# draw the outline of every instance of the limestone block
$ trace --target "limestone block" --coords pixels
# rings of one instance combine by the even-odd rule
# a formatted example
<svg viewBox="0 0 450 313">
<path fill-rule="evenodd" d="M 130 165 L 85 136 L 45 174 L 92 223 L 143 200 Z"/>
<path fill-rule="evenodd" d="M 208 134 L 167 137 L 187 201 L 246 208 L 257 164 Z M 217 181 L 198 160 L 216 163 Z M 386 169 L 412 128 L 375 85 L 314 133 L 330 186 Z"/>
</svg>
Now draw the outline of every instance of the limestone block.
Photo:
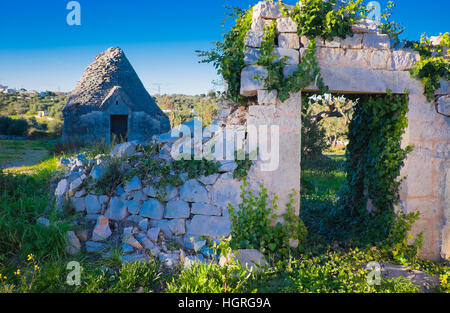
<svg viewBox="0 0 450 313">
<path fill-rule="evenodd" d="M 107 243 L 96 242 L 92 241 L 88 241 L 87 243 L 86 241 L 86 251 L 89 253 L 101 253 L 107 250 L 108 250 L 109 246 Z"/>
<path fill-rule="evenodd" d="M 389 49 L 391 48 L 389 36 L 386 34 L 364 34 L 363 37 L 363 44 L 364 48 L 373 49 Z"/>
<path fill-rule="evenodd" d="M 404 71 L 412 69 L 415 63 L 420 60 L 420 56 L 418 52 L 410 50 L 393 50 L 392 53 L 392 62 L 393 70 L 398 71 Z"/>
<path fill-rule="evenodd" d="M 268 1 L 262 1 L 257 4 L 253 7 L 253 18 L 260 17 L 267 19 L 275 19 L 280 18 L 282 17 L 282 13 L 279 5 L 276 1 L 270 0 Z"/>
<path fill-rule="evenodd" d="M 109 220 L 107 217 L 103 216 L 99 216 L 97 220 L 97 223 L 93 231 L 92 240 L 93 241 L 102 241 L 106 240 L 111 236 L 112 232 L 109 226 Z"/>
<path fill-rule="evenodd" d="M 377 25 L 376 21 L 369 19 L 360 19 L 357 24 L 353 25 L 352 26 L 352 31 L 355 33 L 376 33 L 378 28 Z"/>
<path fill-rule="evenodd" d="M 434 183 L 431 169 L 433 160 L 432 153 L 432 146 L 422 146 L 416 145 L 414 150 L 408 155 L 408 169 L 414 169 L 413 171 L 409 171 L 407 178 L 408 190 L 408 197 L 424 197 L 433 195 L 433 187 Z"/>
<path fill-rule="evenodd" d="M 442 249 L 441 250 L 442 240 L 442 219 L 438 218 L 428 219 L 422 218 L 417 221 L 412 225 L 412 229 L 410 233 L 415 238 L 419 233 L 423 234 L 422 248 L 419 257 L 438 261 L 441 257 Z"/>
<path fill-rule="evenodd" d="M 40 216 L 37 220 L 37 224 L 41 225 L 45 227 L 49 227 L 50 226 L 50 222 L 47 218 L 41 217 Z"/>
<path fill-rule="evenodd" d="M 239 249 L 235 255 L 228 256 L 240 262 L 241 265 L 251 271 L 255 270 L 255 266 L 262 266 L 269 265 L 262 253 L 255 249 Z M 220 266 L 224 266 L 226 263 L 226 259 L 223 255 L 219 261 Z"/>
<path fill-rule="evenodd" d="M 408 119 L 413 122 L 410 122 L 410 127 L 414 127 L 414 122 L 417 121 L 425 122 L 429 122 L 433 121 L 436 116 L 436 110 L 433 104 L 428 103 L 424 95 L 422 94 L 410 94 L 409 99 L 409 104 L 408 106 L 409 110 L 408 115 Z"/>
<path fill-rule="evenodd" d="M 86 202 L 85 198 L 71 198 L 71 203 L 76 212 L 85 212 L 86 208 Z"/>
<path fill-rule="evenodd" d="M 138 241 L 144 249 L 149 250 L 151 250 L 155 248 L 155 244 L 144 234 L 140 233 L 136 235 L 136 237 Z"/>
<path fill-rule="evenodd" d="M 66 234 L 66 240 L 68 244 L 65 249 L 68 254 L 72 256 L 74 256 L 78 254 L 80 252 L 81 248 L 81 244 L 78 238 L 73 231 L 68 231 Z"/>
<path fill-rule="evenodd" d="M 124 203 L 122 199 L 118 197 L 113 197 L 110 202 L 107 210 L 105 214 L 105 216 L 112 220 L 116 221 L 120 221 L 124 219 L 128 216 L 128 213 L 126 203 Z"/>
<path fill-rule="evenodd" d="M 221 175 L 217 182 L 213 186 L 211 190 L 211 203 L 224 209 L 228 208 L 228 204 L 230 204 L 236 208 L 240 202 L 241 186 L 241 182 L 237 180 L 233 179 L 233 173 L 226 173 Z"/>
<path fill-rule="evenodd" d="M 300 47 L 300 39 L 296 33 L 281 33 L 278 38 L 278 46 L 282 48 L 293 49 L 297 49 L 297 51 Z"/>
<path fill-rule="evenodd" d="M 334 67 L 338 68 L 345 67 L 361 67 L 365 68 L 369 67 L 368 58 L 368 51 L 358 50 L 332 49 L 333 48 L 316 48 L 316 54 L 318 62 L 321 67 Z"/>
<path fill-rule="evenodd" d="M 202 215 L 217 216 L 221 216 L 222 212 L 221 213 L 221 209 L 216 206 L 211 204 L 197 203 L 193 203 L 191 213 L 192 211 L 192 214 Z"/>
<path fill-rule="evenodd" d="M 158 237 L 161 230 L 159 227 L 153 227 L 148 230 L 147 235 L 153 242 L 157 242 L 158 241 Z"/>
<path fill-rule="evenodd" d="M 249 170 L 248 179 L 251 188 L 256 190 L 261 183 L 271 192 L 275 193 L 279 197 L 278 204 L 277 216 L 281 217 L 284 212 L 286 203 L 289 203 L 289 194 L 295 189 L 296 193 L 294 206 L 297 212 L 299 211 L 299 200 L 300 172 L 301 118 L 300 114 L 301 110 L 301 98 L 300 93 L 294 93 L 290 98 L 280 105 L 272 106 L 253 106 L 249 107 L 249 114 L 248 125 L 257 126 L 266 125 L 277 126 L 279 135 L 274 138 L 270 135 L 263 139 L 266 143 L 269 157 L 261 158 L 261 148 L 257 163 Z"/>
<path fill-rule="evenodd" d="M 101 203 L 100 205 L 99 197 L 95 195 L 89 195 L 85 198 L 86 208 L 87 214 L 96 214 L 100 212 L 101 210 Z"/>
<path fill-rule="evenodd" d="M 450 117 L 450 96 L 446 95 L 448 96 L 441 96 L 440 98 L 439 96 L 437 109 L 439 113 Z"/>
<path fill-rule="evenodd" d="M 264 89 L 264 83 L 267 76 L 268 75 L 266 67 L 251 65 L 253 66 L 248 66 L 244 68 L 241 74 L 241 88 L 240 93 L 244 96 L 257 96 L 257 90 Z"/>
<path fill-rule="evenodd" d="M 362 45 L 363 35 L 361 34 L 353 34 L 353 36 L 348 36 L 344 39 L 340 39 L 340 47 L 346 49 L 362 49 Z"/>
<path fill-rule="evenodd" d="M 129 157 L 135 154 L 137 146 L 135 143 L 131 142 L 125 142 L 127 143 L 120 144 L 115 147 L 110 154 L 112 158 L 113 157 L 118 158 L 122 158 Z"/>
<path fill-rule="evenodd" d="M 277 19 L 277 31 L 280 33 L 293 33 L 297 34 L 297 24 L 289 17 L 285 17 Z"/>
<path fill-rule="evenodd" d="M 371 93 L 385 93 L 388 87 L 394 93 L 403 93 L 405 89 L 410 90 L 411 94 L 416 94 L 423 93 L 423 84 L 418 80 L 411 78 L 410 73 L 406 71 L 397 71 L 375 70 L 364 68 L 353 68 L 351 67 L 339 68 L 328 66 L 321 67 L 321 72 L 325 85 L 329 86 L 330 92 L 348 92 Z M 312 84 L 304 89 L 306 91 L 318 91 L 317 87 L 313 84 Z M 291 69 L 285 69 L 285 74 L 288 74 Z"/>
<path fill-rule="evenodd" d="M 201 185 L 197 180 L 193 179 L 191 179 L 184 183 L 180 190 L 180 199 L 185 201 L 188 202 L 192 202 L 209 203 L 209 200 L 208 193 L 204 186 Z"/>
<path fill-rule="evenodd" d="M 173 219 L 168 222 L 168 225 L 169 229 L 172 233 L 172 234 L 176 236 L 183 235 L 186 233 L 186 223 L 184 219 Z"/>
<path fill-rule="evenodd" d="M 159 220 L 163 218 L 164 211 L 164 207 L 160 201 L 153 199 L 149 199 L 151 200 L 146 201 L 141 208 L 140 214 L 143 218 L 144 217 L 152 219 Z"/>
<path fill-rule="evenodd" d="M 265 19 L 259 16 L 254 16 L 252 20 L 252 23 L 251 30 L 259 32 L 264 32 L 265 28 L 266 27 L 270 26 L 274 21 Z"/>
<path fill-rule="evenodd" d="M 277 90 L 273 90 L 269 92 L 268 90 L 258 90 L 257 94 L 258 104 L 261 105 L 275 105 L 277 102 L 277 98 L 278 94 Z"/>
<path fill-rule="evenodd" d="M 260 49 L 250 48 L 246 50 L 244 54 L 244 61 L 246 65 L 251 65 L 256 63 L 260 57 Z"/>
<path fill-rule="evenodd" d="M 450 94 L 450 86 L 449 81 L 443 78 L 441 78 L 440 81 L 440 87 L 435 93 L 438 95 L 446 95 Z"/>
<path fill-rule="evenodd" d="M 316 41 L 316 47 L 326 47 L 325 40 L 324 40 L 321 38 L 317 38 L 315 39 Z M 306 37 L 308 43 L 309 45 L 309 41 Z M 307 47 L 306 45 L 305 47 Z"/>
<path fill-rule="evenodd" d="M 371 69 L 378 70 L 392 70 L 392 55 L 390 51 L 388 50 L 374 50 L 369 53 L 369 66 Z"/>
<path fill-rule="evenodd" d="M 177 188 L 173 186 L 166 186 L 164 190 L 160 190 L 160 194 L 161 198 L 165 201 L 169 201 L 172 200 L 178 196 L 178 188 Z"/>
<path fill-rule="evenodd" d="M 139 213 L 141 205 L 139 201 L 136 199 L 132 199 L 134 200 L 129 200 L 127 204 L 128 213 L 134 215 L 140 214 Z"/>
<path fill-rule="evenodd" d="M 149 197 L 155 198 L 159 195 L 158 194 L 156 190 L 153 186 L 148 186 L 150 187 L 147 187 L 143 189 L 143 193 Z"/>
<path fill-rule="evenodd" d="M 219 174 L 215 174 L 207 176 L 201 175 L 203 176 L 198 177 L 199 182 L 200 182 L 205 185 L 211 185 L 215 183 L 219 177 Z"/>
<path fill-rule="evenodd" d="M 302 36 L 301 38 L 300 36 L 300 46 L 303 48 L 307 48 L 309 44 L 309 40 L 306 36 Z M 321 41 L 320 39 L 319 42 L 320 40 L 323 44 L 323 40 Z M 317 44 L 317 42 L 315 43 Z M 317 45 L 315 46 L 317 47 Z"/>
<path fill-rule="evenodd" d="M 173 218 L 178 219 L 185 218 L 189 218 L 190 214 L 190 208 L 188 203 L 184 201 L 180 200 L 176 200 L 174 201 L 169 201 L 167 204 L 166 209 L 164 214 L 164 218 Z"/>
<path fill-rule="evenodd" d="M 228 236 L 231 231 L 231 224 L 230 220 L 226 217 L 213 216 L 195 215 L 191 220 L 186 223 L 187 228 L 186 232 L 188 235 L 201 236 L 208 236 L 214 238 L 220 238 L 224 236 Z"/>
<path fill-rule="evenodd" d="M 262 31 L 257 31 L 249 30 L 245 39 L 245 46 L 255 48 L 260 48 L 264 34 Z"/>
<path fill-rule="evenodd" d="M 146 232 L 148 228 L 148 219 L 145 218 L 141 220 L 138 224 L 138 228 L 142 231 Z"/>
<path fill-rule="evenodd" d="M 341 46 L 341 42 L 339 38 L 335 38 L 331 41 L 325 40 L 324 43 L 325 47 L 332 48 L 340 48 Z"/>
<path fill-rule="evenodd" d="M 99 166 L 95 165 L 91 171 L 90 175 L 94 181 L 97 181 L 101 179 L 106 173 L 107 169 L 105 168 L 100 168 Z"/>
<path fill-rule="evenodd" d="M 348 67 L 359 68 L 368 68 L 376 70 L 392 70 L 392 58 L 389 50 L 365 50 L 334 48 L 316 48 L 316 54 L 320 66 L 327 67 L 343 68 Z"/>
<path fill-rule="evenodd" d="M 292 65 L 299 64 L 300 57 L 299 56 L 299 51 L 294 49 L 280 48 L 275 48 L 274 50 L 274 54 L 278 57 L 278 61 L 279 60 L 285 57 L 289 58 L 285 61 L 285 64 L 290 64 Z"/>
<path fill-rule="evenodd" d="M 138 177 L 136 176 L 134 176 L 130 181 L 126 183 L 124 189 L 126 193 L 130 193 L 134 191 L 136 191 L 142 189 L 142 186 L 140 181 Z"/>
</svg>

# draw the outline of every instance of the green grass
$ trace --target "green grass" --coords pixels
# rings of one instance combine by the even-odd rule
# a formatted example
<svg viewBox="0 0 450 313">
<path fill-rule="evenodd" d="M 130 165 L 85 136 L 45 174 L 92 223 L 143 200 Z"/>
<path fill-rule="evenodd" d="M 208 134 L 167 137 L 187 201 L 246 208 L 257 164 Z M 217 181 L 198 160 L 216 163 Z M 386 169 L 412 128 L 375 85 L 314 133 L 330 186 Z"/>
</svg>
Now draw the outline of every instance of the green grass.
<svg viewBox="0 0 450 313">
<path fill-rule="evenodd" d="M 315 194 L 332 195 L 336 194 L 342 187 L 346 179 L 346 175 L 343 165 L 345 160 L 345 156 L 330 155 L 318 160 L 307 160 L 302 162 L 302 179 L 307 182 L 308 186 L 306 190 L 302 189 L 302 191 L 311 191 Z"/>
</svg>

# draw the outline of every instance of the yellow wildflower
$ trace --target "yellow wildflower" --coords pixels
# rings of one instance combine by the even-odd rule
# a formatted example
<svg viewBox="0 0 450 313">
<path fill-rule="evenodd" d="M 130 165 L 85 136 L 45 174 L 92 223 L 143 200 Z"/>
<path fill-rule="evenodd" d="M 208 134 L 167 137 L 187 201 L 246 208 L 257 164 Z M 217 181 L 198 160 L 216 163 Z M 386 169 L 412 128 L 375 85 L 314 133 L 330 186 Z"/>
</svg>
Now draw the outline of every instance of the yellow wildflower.
<svg viewBox="0 0 450 313">
<path fill-rule="evenodd" d="M 16 275 L 19 276 L 20 274 L 20 269 L 17 269 L 17 271 L 13 273 Z"/>
<path fill-rule="evenodd" d="M 34 257 L 34 255 L 33 254 L 29 254 L 28 257 L 28 259 L 26 260 L 31 261 Z"/>
<path fill-rule="evenodd" d="M 35 265 L 34 268 L 35 271 L 39 271 L 40 269 L 41 268 L 37 265 Z"/>
</svg>

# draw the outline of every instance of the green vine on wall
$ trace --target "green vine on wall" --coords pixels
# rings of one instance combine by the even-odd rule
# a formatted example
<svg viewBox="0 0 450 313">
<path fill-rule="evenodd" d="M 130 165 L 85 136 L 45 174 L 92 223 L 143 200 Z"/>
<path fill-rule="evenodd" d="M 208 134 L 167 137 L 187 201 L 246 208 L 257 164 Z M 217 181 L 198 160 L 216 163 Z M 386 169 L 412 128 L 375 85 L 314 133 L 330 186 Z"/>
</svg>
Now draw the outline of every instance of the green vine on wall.
<svg viewBox="0 0 450 313">
<path fill-rule="evenodd" d="M 424 85 L 424 93 L 430 103 L 435 100 L 435 91 L 441 87 L 440 81 L 441 77 L 450 80 L 450 62 L 448 49 L 450 46 L 450 33 L 443 34 L 440 44 L 433 46 L 428 38 L 423 35 L 421 38 L 420 42 L 409 42 L 405 45 L 413 49 L 420 53 L 421 60 L 415 63 L 414 67 L 410 72 L 412 76 L 421 80 Z"/>
<path fill-rule="evenodd" d="M 387 95 L 365 96 L 359 100 L 361 104 L 356 106 L 353 118 L 349 126 L 349 139 L 350 143 L 347 147 L 346 158 L 346 165 L 347 179 L 340 196 L 340 202 L 332 213 L 335 218 L 349 233 L 358 234 L 362 237 L 366 236 L 369 241 L 376 241 L 384 238 L 389 232 L 395 217 L 394 207 L 399 201 L 398 189 L 402 181 L 397 179 L 407 154 L 413 150 L 412 145 L 402 149 L 401 143 L 404 132 L 408 124 L 407 116 L 409 93 L 406 89 L 403 95 L 394 95 L 387 89 Z M 368 203 L 372 203 L 372 210 L 368 209 Z"/>
</svg>

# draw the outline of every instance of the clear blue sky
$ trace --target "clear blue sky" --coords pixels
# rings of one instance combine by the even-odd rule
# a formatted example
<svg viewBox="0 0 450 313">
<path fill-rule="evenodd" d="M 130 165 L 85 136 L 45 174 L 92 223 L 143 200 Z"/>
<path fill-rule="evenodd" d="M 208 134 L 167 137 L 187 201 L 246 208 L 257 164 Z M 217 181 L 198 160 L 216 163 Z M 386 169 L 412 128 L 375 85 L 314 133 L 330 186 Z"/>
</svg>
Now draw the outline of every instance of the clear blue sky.
<svg viewBox="0 0 450 313">
<path fill-rule="evenodd" d="M 68 91 L 72 90 L 84 70 L 92 61 L 97 54 L 112 46 L 118 46 L 122 48 L 150 93 L 155 93 L 157 89 L 155 84 L 161 84 L 161 93 L 176 93 L 195 94 L 204 93 L 213 87 L 211 82 L 217 78 L 214 68 L 208 64 L 199 64 L 195 51 L 209 48 L 211 42 L 219 40 L 222 31 L 221 24 L 226 11 L 224 5 L 232 5 L 247 8 L 258 0 L 183 0 L 166 1 L 148 0 L 79 0 L 81 7 L 81 26 L 68 26 L 66 22 L 68 0 L 2 0 L 0 4 L 0 83 L 15 88 Z M 396 0 L 397 6 L 394 12 L 394 20 L 403 24 L 407 29 L 402 37 L 410 39 L 419 39 L 421 34 L 436 35 L 441 32 L 450 31 L 450 0 Z M 286 0 L 292 5 L 296 0 Z M 380 1 L 383 8 L 387 1 Z"/>
</svg>

